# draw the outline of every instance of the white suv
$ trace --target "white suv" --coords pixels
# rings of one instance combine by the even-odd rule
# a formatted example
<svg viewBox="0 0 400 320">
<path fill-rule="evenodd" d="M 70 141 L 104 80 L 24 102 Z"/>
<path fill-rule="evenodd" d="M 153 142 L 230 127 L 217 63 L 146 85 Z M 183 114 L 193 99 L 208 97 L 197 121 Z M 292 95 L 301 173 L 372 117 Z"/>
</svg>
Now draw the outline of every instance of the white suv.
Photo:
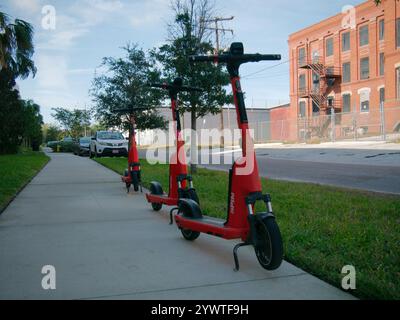
<svg viewBox="0 0 400 320">
<path fill-rule="evenodd" d="M 128 141 L 124 138 L 122 134 L 118 132 L 104 131 L 98 131 L 92 139 L 90 145 L 90 156 L 92 159 L 95 155 L 97 157 L 106 156 L 128 156 Z"/>
</svg>

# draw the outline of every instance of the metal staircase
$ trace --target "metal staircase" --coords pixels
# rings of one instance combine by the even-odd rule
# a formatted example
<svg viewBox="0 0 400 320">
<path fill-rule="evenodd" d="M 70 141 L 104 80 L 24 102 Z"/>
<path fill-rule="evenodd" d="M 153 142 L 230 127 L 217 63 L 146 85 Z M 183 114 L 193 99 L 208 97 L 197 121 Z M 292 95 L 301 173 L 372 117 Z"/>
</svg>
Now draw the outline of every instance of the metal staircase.
<svg viewBox="0 0 400 320">
<path fill-rule="evenodd" d="M 341 99 L 337 99 L 336 96 L 333 99 L 328 96 L 328 91 L 336 82 L 341 80 L 341 69 L 337 67 L 327 67 L 322 63 L 320 58 L 315 58 L 315 57 L 311 60 L 304 59 L 299 59 L 299 69 L 311 70 L 311 74 L 318 76 L 318 86 L 311 88 L 299 88 L 298 92 L 300 98 L 310 98 L 319 109 L 320 111 L 325 113 L 333 107 L 335 110 L 335 112 L 340 112 L 342 108 L 341 103 Z"/>
</svg>

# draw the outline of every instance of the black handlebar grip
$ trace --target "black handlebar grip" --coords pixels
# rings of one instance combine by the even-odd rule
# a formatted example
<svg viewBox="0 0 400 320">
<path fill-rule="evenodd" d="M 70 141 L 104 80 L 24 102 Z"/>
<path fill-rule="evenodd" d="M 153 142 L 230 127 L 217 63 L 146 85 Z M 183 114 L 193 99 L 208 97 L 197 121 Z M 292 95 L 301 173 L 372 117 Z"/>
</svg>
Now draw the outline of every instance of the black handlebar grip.
<svg viewBox="0 0 400 320">
<path fill-rule="evenodd" d="M 201 62 L 208 62 L 231 63 L 235 63 L 233 62 L 240 63 L 252 62 L 267 61 L 272 61 L 281 60 L 281 55 L 277 54 L 242 54 L 238 55 L 234 54 L 221 54 L 223 55 L 199 56 L 190 56 L 189 59 L 190 63 Z"/>
<path fill-rule="evenodd" d="M 168 87 L 168 86 L 169 85 L 165 84 L 149 83 L 148 86 L 154 88 L 162 88 L 164 89 Z"/>
<path fill-rule="evenodd" d="M 158 84 L 152 83 L 147 85 L 149 85 L 149 87 L 156 88 L 160 88 L 166 90 L 175 90 L 178 92 L 202 92 L 204 91 L 200 88 L 185 86 L 178 85 L 164 84 Z"/>
<path fill-rule="evenodd" d="M 180 91 L 195 92 L 202 92 L 204 91 L 200 88 L 192 87 L 183 86 L 179 88 Z"/>
<path fill-rule="evenodd" d="M 251 56 L 255 56 L 253 61 L 259 62 L 257 61 L 266 61 L 281 60 L 281 55 L 279 54 L 257 54 L 253 55 L 249 55 L 251 60 Z"/>
<path fill-rule="evenodd" d="M 213 56 L 190 56 L 189 58 L 189 62 L 193 63 L 196 62 L 211 62 L 218 61 L 219 56 L 211 55 Z"/>
</svg>

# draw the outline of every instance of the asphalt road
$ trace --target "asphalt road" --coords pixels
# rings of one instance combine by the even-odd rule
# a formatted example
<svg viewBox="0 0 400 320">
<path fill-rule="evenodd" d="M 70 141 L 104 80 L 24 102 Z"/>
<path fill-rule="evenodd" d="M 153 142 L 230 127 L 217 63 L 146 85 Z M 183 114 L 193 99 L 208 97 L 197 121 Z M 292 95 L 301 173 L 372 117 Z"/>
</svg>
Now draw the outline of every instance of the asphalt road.
<svg viewBox="0 0 400 320">
<path fill-rule="evenodd" d="M 158 213 L 153 212 L 142 194 L 127 194 L 119 176 L 91 160 L 67 154 L 52 154 L 50 162 L 38 176 L 21 192 L 0 217 L 0 299 L 130 299 L 195 300 L 298 299 L 354 299 L 351 295 L 331 286 L 288 263 L 284 262 L 281 268 L 273 272 L 267 272 L 259 266 L 252 248 L 242 248 L 240 252 L 241 272 L 234 272 L 232 250 L 236 242 L 203 235 L 194 244 L 184 240 L 176 226 L 169 226 L 168 207 Z M 49 265 L 55 267 L 56 290 L 44 290 L 42 286 L 42 267 Z"/>
<path fill-rule="evenodd" d="M 263 177 L 279 180 L 305 182 L 363 190 L 384 193 L 400 194 L 400 152 L 376 150 L 321 150 L 317 149 L 307 150 L 285 150 L 257 149 L 257 157 L 260 173 Z M 240 152 L 232 152 L 228 150 L 221 153 L 215 151 L 213 156 L 199 155 L 199 164 L 204 167 L 219 170 L 227 170 L 231 168 L 233 159 L 240 155 Z M 157 155 L 160 159 L 167 158 L 161 150 Z M 146 157 L 148 151 L 141 151 L 141 157 Z M 229 164 L 214 165 L 215 161 Z M 151 157 L 155 152 L 150 152 Z"/>
</svg>

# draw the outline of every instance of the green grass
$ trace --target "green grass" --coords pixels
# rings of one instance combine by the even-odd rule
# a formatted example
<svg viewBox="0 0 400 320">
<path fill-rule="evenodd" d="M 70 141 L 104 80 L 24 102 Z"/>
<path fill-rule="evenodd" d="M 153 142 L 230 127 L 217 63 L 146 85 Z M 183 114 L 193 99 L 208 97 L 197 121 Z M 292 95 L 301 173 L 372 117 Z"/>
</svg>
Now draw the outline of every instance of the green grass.
<svg viewBox="0 0 400 320">
<path fill-rule="evenodd" d="M 0 155 L 0 213 L 23 187 L 40 171 L 49 160 L 49 158 L 43 152 L 24 152 L 14 155 Z"/>
<path fill-rule="evenodd" d="M 344 265 L 353 265 L 357 272 L 357 290 L 351 292 L 358 297 L 366 299 L 400 299 L 400 197 L 376 194 L 311 184 L 276 181 L 263 179 L 263 189 L 272 195 L 274 209 L 284 239 L 285 259 L 308 272 L 340 288 L 342 278 L 341 271 Z M 205 213 L 219 217 L 226 217 L 228 178 L 226 173 L 200 169 L 194 180 L 195 186 L 200 198 L 202 209 Z M 164 187 L 168 185 L 168 165 L 151 166 L 142 160 L 143 179 L 146 186 L 152 181 L 160 181 Z M 121 174 L 126 166 L 126 158 L 103 158 L 96 161 Z"/>
</svg>

